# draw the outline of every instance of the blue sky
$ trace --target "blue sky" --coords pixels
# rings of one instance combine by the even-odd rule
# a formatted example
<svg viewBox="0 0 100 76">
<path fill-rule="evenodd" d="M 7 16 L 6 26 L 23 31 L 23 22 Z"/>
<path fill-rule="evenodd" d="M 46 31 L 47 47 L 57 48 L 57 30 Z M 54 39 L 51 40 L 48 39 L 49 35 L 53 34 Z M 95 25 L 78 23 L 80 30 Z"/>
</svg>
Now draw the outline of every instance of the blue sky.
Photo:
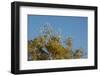
<svg viewBox="0 0 100 76">
<path fill-rule="evenodd" d="M 62 38 L 63 39 L 65 39 L 69 37 L 72 37 L 73 41 L 73 48 L 74 50 L 81 47 L 83 48 L 85 52 L 87 52 L 88 42 L 87 44 L 88 40 L 87 42 L 88 36 L 88 19 L 87 17 L 71 16 L 51 16 L 35 15 L 28 15 L 28 40 L 31 40 L 38 36 L 39 36 L 41 24 L 42 25 L 46 23 L 48 23 L 52 24 L 53 30 L 58 31 L 59 31 L 59 29 L 61 30 Z"/>
</svg>

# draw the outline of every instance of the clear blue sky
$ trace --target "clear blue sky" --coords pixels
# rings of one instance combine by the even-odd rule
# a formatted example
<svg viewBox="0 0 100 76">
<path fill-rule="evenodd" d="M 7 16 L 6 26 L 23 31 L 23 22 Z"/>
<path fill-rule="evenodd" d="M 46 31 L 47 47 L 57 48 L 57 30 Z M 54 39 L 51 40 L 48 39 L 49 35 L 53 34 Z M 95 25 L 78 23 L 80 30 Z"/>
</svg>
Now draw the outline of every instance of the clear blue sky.
<svg viewBox="0 0 100 76">
<path fill-rule="evenodd" d="M 64 39 L 68 37 L 72 37 L 73 39 L 73 49 L 76 49 L 82 47 L 85 51 L 86 53 L 87 51 L 88 47 L 87 43 L 88 45 L 87 41 L 88 37 L 88 18 L 86 17 L 70 16 L 50 16 L 34 15 L 28 15 L 28 40 L 31 40 L 38 36 L 39 36 L 40 28 L 41 25 L 47 23 L 48 23 L 52 24 L 53 30 L 58 31 L 58 29 L 61 29 L 62 39 Z"/>
</svg>

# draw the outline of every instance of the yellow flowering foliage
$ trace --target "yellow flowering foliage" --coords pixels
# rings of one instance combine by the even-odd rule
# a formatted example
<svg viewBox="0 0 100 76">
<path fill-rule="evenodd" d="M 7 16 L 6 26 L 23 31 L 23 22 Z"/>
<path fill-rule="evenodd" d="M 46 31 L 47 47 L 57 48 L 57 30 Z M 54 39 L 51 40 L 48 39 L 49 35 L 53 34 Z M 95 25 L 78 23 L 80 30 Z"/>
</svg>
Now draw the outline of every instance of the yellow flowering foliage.
<svg viewBox="0 0 100 76">
<path fill-rule="evenodd" d="M 64 48 L 59 42 L 51 40 L 51 41 L 48 42 L 46 46 L 46 47 L 48 50 L 53 56 L 53 58 L 57 58 L 58 59 L 62 58 L 64 55 L 65 49 Z"/>
<path fill-rule="evenodd" d="M 45 27 L 46 28 L 44 32 L 45 32 L 45 35 L 39 36 L 35 38 L 32 40 L 28 40 L 28 60 L 48 60 L 63 59 L 77 59 L 82 58 L 83 50 L 84 49 L 80 49 L 80 48 L 73 52 L 72 46 L 73 42 L 71 37 L 70 37 L 65 40 L 65 44 L 62 44 L 61 39 L 59 35 L 52 35 L 52 31 L 48 30 L 50 29 Z"/>
</svg>

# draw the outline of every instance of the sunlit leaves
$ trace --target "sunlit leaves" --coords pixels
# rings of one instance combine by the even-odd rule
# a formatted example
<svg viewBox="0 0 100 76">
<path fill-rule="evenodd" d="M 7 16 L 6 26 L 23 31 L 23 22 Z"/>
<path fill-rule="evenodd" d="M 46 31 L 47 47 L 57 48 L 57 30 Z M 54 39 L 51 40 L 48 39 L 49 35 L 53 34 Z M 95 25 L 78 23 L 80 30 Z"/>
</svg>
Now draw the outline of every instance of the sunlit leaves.
<svg viewBox="0 0 100 76">
<path fill-rule="evenodd" d="M 83 53 L 83 49 L 81 48 L 79 48 L 75 51 L 73 51 L 73 45 L 72 47 L 73 43 L 73 38 L 69 37 L 64 40 L 63 39 L 64 43 L 61 42 L 62 38 L 61 40 L 61 31 L 60 33 L 56 32 L 53 31 L 53 29 L 49 23 L 47 23 L 42 26 L 41 27 L 40 32 L 41 30 L 41 35 L 37 37 L 32 40 L 29 40 L 28 43 L 28 60 L 45 60 L 60 59 L 77 59 L 82 58 Z"/>
</svg>

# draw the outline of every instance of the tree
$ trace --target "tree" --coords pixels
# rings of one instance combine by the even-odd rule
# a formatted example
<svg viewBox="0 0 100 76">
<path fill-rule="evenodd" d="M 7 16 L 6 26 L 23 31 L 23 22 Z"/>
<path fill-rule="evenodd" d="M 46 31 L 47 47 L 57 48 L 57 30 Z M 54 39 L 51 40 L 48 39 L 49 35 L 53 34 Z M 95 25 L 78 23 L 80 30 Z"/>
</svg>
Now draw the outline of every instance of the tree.
<svg viewBox="0 0 100 76">
<path fill-rule="evenodd" d="M 72 45 L 72 38 L 70 37 L 68 37 L 65 41 L 66 46 L 65 51 L 65 59 L 72 59 L 73 58 Z"/>
<path fill-rule="evenodd" d="M 72 38 L 70 37 L 68 37 L 65 42 L 66 44 L 66 46 L 68 50 L 72 50 Z"/>
<path fill-rule="evenodd" d="M 52 54 L 54 60 L 55 59 L 61 59 L 64 55 L 64 47 L 62 46 L 58 40 L 54 39 L 52 40 L 51 40 L 47 43 L 46 47 L 51 54 Z"/>
<path fill-rule="evenodd" d="M 74 54 L 72 47 L 73 49 L 73 41 L 71 37 L 66 38 L 65 43 L 64 41 L 65 45 L 65 46 L 62 44 L 61 39 L 61 34 L 53 31 L 53 29 L 49 23 L 46 24 L 43 24 L 45 25 L 41 27 L 41 35 L 40 35 L 32 40 L 28 40 L 28 60 L 44 60 L 59 59 L 77 59 L 82 58 L 83 53 L 83 49 L 81 48 L 77 49 Z"/>
<path fill-rule="evenodd" d="M 75 60 L 76 59 L 78 59 L 82 58 L 83 53 L 83 49 L 82 48 L 78 48 L 80 49 L 77 49 L 74 55 Z"/>
</svg>

